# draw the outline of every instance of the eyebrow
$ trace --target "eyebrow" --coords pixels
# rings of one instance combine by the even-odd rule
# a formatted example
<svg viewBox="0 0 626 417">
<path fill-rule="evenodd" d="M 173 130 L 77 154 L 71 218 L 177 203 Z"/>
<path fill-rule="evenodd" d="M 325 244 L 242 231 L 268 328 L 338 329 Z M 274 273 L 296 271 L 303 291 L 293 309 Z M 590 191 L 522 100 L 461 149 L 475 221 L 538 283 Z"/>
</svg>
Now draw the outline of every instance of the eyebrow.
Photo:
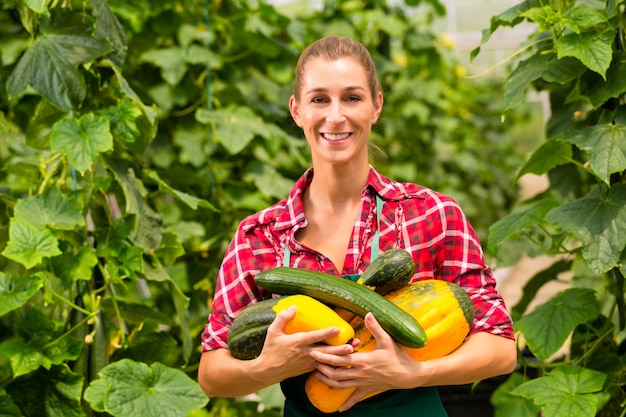
<svg viewBox="0 0 626 417">
<path fill-rule="evenodd" d="M 317 93 L 324 92 L 328 91 L 328 88 L 318 87 L 306 91 L 305 94 Z M 344 90 L 350 92 L 357 90 L 361 91 L 366 92 L 366 89 L 360 86 L 349 86 L 344 89 Z"/>
</svg>

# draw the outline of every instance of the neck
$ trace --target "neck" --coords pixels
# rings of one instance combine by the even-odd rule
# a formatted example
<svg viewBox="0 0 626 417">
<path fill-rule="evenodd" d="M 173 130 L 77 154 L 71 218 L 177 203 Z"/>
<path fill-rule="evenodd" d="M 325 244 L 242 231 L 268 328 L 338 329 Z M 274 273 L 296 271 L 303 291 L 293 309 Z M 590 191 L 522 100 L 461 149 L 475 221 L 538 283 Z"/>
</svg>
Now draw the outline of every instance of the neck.
<svg viewBox="0 0 626 417">
<path fill-rule="evenodd" d="M 326 208 L 327 210 L 337 212 L 348 210 L 360 203 L 362 189 L 366 185 L 369 174 L 369 164 L 361 164 L 358 166 L 327 166 L 322 169 L 315 169 L 313 179 L 308 189 L 306 198 L 309 202 Z"/>
</svg>

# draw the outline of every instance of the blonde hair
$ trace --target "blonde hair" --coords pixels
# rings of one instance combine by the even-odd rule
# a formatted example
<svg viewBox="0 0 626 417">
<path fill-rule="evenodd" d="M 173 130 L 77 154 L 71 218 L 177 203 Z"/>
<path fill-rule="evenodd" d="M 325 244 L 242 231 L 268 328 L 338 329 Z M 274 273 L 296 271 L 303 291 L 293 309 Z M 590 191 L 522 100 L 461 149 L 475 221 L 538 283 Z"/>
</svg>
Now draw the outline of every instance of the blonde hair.
<svg viewBox="0 0 626 417">
<path fill-rule="evenodd" d="M 334 60 L 347 57 L 353 58 L 362 65 L 367 75 L 369 85 L 373 101 L 377 102 L 378 93 L 381 89 L 374 62 L 368 50 L 359 42 L 349 37 L 332 35 L 319 39 L 308 46 L 302 53 L 297 62 L 295 78 L 293 89 L 293 94 L 296 100 L 300 101 L 300 93 L 302 89 L 304 68 L 308 62 L 314 59 L 319 58 Z"/>
</svg>

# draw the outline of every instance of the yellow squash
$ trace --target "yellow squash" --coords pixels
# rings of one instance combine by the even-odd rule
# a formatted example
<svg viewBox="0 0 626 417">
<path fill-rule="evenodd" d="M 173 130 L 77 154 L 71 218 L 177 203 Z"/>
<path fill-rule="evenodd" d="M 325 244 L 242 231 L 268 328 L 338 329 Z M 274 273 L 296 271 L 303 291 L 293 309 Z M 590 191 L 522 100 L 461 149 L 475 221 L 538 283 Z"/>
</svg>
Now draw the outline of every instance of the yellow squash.
<svg viewBox="0 0 626 417">
<path fill-rule="evenodd" d="M 455 284 L 439 280 L 426 280 L 415 282 L 384 296 L 415 318 L 425 331 L 428 342 L 423 348 L 409 348 L 402 346 L 411 358 L 417 361 L 423 361 L 445 356 L 457 349 L 463 342 L 468 334 L 474 317 L 474 309 L 468 295 L 462 288 Z M 338 389 L 333 388 L 316 378 L 311 374 L 307 380 L 305 388 L 309 399 L 315 407 L 326 413 L 336 412 L 339 408 L 352 394 L 357 388 Z M 356 350 L 362 352 L 366 352 L 374 350 L 376 346 L 375 340 L 360 317 L 356 317 L 351 323 L 355 330 L 355 335 L 362 343 Z"/>
</svg>

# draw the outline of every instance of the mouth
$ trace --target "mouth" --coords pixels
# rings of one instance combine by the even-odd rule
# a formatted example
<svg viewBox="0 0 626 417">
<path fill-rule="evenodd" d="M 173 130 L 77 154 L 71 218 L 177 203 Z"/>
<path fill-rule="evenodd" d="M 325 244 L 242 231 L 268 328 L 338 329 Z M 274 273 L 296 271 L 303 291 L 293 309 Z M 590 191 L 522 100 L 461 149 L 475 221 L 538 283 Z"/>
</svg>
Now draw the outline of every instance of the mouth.
<svg viewBox="0 0 626 417">
<path fill-rule="evenodd" d="M 325 139 L 329 141 L 341 141 L 346 139 L 351 136 L 351 133 L 340 133 L 336 134 L 326 133 L 322 133 L 321 136 Z"/>
</svg>

